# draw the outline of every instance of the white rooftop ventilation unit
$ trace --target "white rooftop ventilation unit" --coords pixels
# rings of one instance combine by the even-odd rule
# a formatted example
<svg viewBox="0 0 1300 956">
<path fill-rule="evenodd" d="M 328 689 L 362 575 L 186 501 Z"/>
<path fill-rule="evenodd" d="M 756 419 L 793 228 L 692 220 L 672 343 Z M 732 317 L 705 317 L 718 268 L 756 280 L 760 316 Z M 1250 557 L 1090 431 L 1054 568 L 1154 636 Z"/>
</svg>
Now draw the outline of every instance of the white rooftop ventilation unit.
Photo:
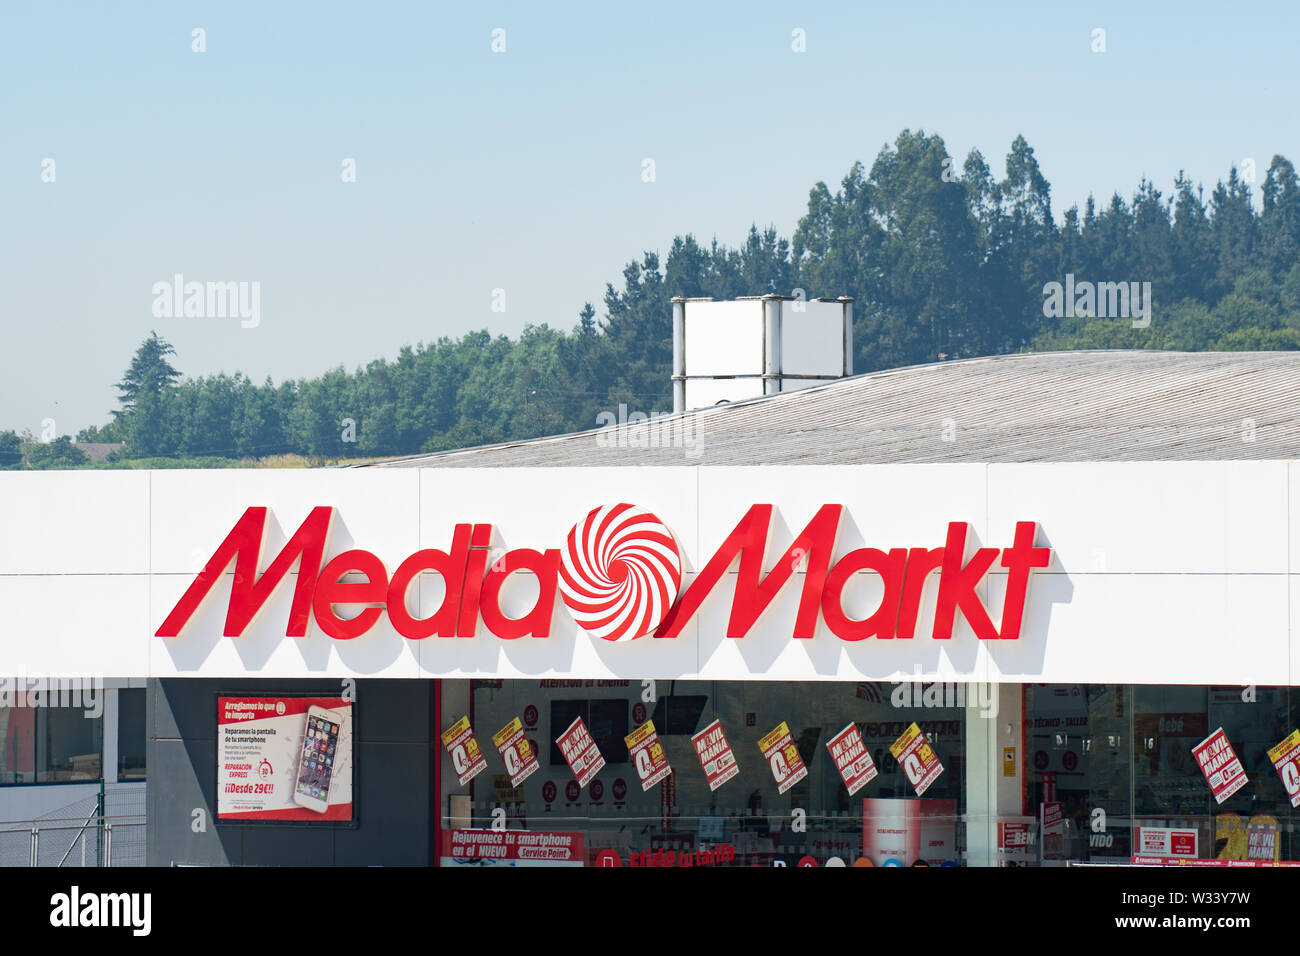
<svg viewBox="0 0 1300 956">
<path fill-rule="evenodd" d="M 795 390 L 853 374 L 852 344 L 853 298 L 803 300 L 771 294 L 720 302 L 709 298 L 673 298 L 673 395 L 675 412 Z"/>
</svg>

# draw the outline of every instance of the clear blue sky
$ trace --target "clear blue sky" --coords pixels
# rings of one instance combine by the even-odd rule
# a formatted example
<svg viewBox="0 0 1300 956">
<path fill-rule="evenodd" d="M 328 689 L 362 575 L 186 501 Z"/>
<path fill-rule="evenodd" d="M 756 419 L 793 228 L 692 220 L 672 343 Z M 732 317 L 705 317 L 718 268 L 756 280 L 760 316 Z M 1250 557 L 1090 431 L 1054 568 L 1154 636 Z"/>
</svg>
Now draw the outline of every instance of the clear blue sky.
<svg viewBox="0 0 1300 956">
<path fill-rule="evenodd" d="M 479 328 L 514 335 L 529 322 L 571 327 L 584 300 L 596 302 L 627 261 L 686 232 L 735 245 L 753 222 L 791 234 L 816 180 L 835 186 L 855 159 L 868 162 L 905 127 L 939 133 L 957 158 L 978 147 L 998 174 L 1011 139 L 1023 132 L 1051 183 L 1056 214 L 1092 194 L 1131 193 L 1144 174 L 1166 193 L 1180 168 L 1209 187 L 1244 157 L 1254 158 L 1261 176 L 1275 152 L 1300 162 L 1299 7 L 1289 4 L 1235 8 L 1219 3 L 748 3 L 720 6 L 657 1 L 637 4 L 7 3 L 0 10 L 0 318 L 0 427 L 38 431 L 47 417 L 65 434 L 108 419 L 120 373 L 152 327 L 176 346 L 175 364 L 189 376 L 241 370 L 257 379 L 313 375 L 339 363 L 352 368 L 407 344 Z M 244 330 L 237 319 L 154 318 L 152 285 L 179 272 L 189 279 L 261 282 L 261 326 Z M 357 183 L 339 181 L 343 158 L 356 159 Z M 491 30 L 505 28 L 507 52 L 491 53 Z M 206 53 L 190 51 L 194 27 L 206 29 Z M 1090 51 L 1094 27 L 1106 29 L 1106 53 Z M 491 311 L 493 288 L 506 289 L 506 313 Z M 807 53 L 790 50 L 794 28 L 806 30 Z M 41 183 L 41 162 L 55 159 L 56 183 Z M 645 157 L 656 160 L 656 183 L 640 179 Z"/>
</svg>

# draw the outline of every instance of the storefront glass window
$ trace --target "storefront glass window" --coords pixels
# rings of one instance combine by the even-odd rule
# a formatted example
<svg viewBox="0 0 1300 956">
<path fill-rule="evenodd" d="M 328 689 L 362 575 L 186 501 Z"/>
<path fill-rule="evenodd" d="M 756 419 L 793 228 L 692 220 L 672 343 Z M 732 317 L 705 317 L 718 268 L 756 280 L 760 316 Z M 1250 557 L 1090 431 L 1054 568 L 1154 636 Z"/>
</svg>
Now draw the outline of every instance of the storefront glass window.
<svg viewBox="0 0 1300 956">
<path fill-rule="evenodd" d="M 1124 685 L 1038 684 L 1024 686 L 1024 733 L 1027 777 L 1022 812 L 1036 840 L 1022 856 L 1025 862 L 1060 863 L 1105 858 L 1126 858 L 1130 855 L 1131 759 L 1131 689 Z M 1045 806 L 1050 830 L 1053 808 L 1059 809 L 1061 823 L 1047 843 L 1042 843 Z"/>
<path fill-rule="evenodd" d="M 1026 684 L 1025 688 L 1026 818 L 1037 822 L 1040 838 L 1043 807 L 1059 804 L 1064 821 L 1064 844 L 1059 855 L 1049 857 L 1047 843 L 1030 855 L 1033 862 L 1092 861 L 1136 856 L 1231 860 L 1287 861 L 1300 859 L 1294 836 L 1296 816 L 1282 780 L 1268 753 L 1300 725 L 1300 712 L 1290 688 Z M 1221 729 L 1244 769 L 1246 784 L 1218 803 L 1193 750 Z"/>
<path fill-rule="evenodd" d="M 141 688 L 121 689 L 118 693 L 118 780 L 145 780 L 145 690 Z"/>
<path fill-rule="evenodd" d="M 83 707 L 37 706 L 0 706 L 0 740 L 4 744 L 0 756 L 0 784 L 21 784 L 94 781 L 101 779 L 102 716 L 90 716 Z"/>
<path fill-rule="evenodd" d="M 1136 687 L 1135 722 L 1138 732 L 1135 744 L 1135 813 L 1139 825 L 1196 828 L 1202 856 L 1231 860 L 1294 860 L 1294 812 L 1268 751 L 1298 726 L 1289 688 L 1227 687 Z M 1192 753 L 1192 748 L 1221 727 L 1246 773 L 1247 784 L 1220 803 L 1216 801 Z"/>
<path fill-rule="evenodd" d="M 964 859 L 965 692 L 952 683 L 926 696 L 906 685 L 874 682 L 836 683 L 660 681 L 476 680 L 441 682 L 441 730 L 468 716 L 489 767 L 461 788 L 446 752 L 442 754 L 440 826 L 446 831 L 491 828 L 495 811 L 509 829 L 582 834 L 586 864 L 667 865 L 796 865 L 810 858 L 820 865 L 870 860 L 873 865 L 956 865 Z M 851 797 L 827 748 L 827 741 L 851 724 L 857 727 L 879 775 Z M 889 748 L 916 721 L 944 769 L 920 797 Z M 542 766 L 516 788 L 511 786 L 491 736 L 518 716 Z M 581 788 L 554 740 L 580 716 L 607 762 L 605 768 Z M 644 792 L 624 738 L 650 719 L 673 772 Z M 739 766 L 737 774 L 712 791 L 691 738 L 717 720 Z M 758 744 L 784 722 L 807 775 L 781 791 L 771 761 L 787 766 L 786 757 L 766 757 Z"/>
</svg>

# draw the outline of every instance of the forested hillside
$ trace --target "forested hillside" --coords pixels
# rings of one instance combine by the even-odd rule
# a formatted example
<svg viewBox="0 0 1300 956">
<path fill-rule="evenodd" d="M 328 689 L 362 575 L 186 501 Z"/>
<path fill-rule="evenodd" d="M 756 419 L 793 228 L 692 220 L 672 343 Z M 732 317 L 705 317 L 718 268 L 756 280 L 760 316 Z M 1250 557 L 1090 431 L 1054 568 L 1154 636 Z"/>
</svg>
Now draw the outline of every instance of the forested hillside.
<svg viewBox="0 0 1300 956">
<path fill-rule="evenodd" d="M 1300 346 L 1300 186 L 1292 163 L 1278 155 L 1259 175 L 1233 168 L 1208 191 L 1177 173 L 1166 192 L 1144 179 L 1127 199 L 1117 195 L 1054 215 L 1048 183 L 1023 137 L 1012 144 L 999 177 L 977 151 L 958 164 L 937 135 L 905 131 L 866 168 L 856 163 L 834 190 L 819 182 L 810 192 L 806 213 L 790 238 L 753 228 L 739 249 L 677 236 L 662 259 L 650 251 L 627 264 L 619 283 L 607 285 L 602 317 L 587 303 L 570 330 L 530 326 L 517 340 L 481 331 L 412 346 L 348 372 L 342 365 L 313 379 L 256 384 L 241 374 L 183 378 L 174 366 L 187 363 L 157 336 L 142 344 L 122 382 L 114 420 L 80 435 L 79 441 L 124 441 L 126 459 L 251 458 L 295 453 L 317 461 L 429 451 L 594 427 L 598 413 L 622 403 L 648 413 L 670 410 L 670 297 L 788 294 L 855 297 L 856 371 L 1019 350 L 1095 348 L 1222 349 L 1294 349 Z M 1045 286 L 1068 276 L 1092 283 L 1149 283 L 1150 321 L 1079 314 L 1045 315 Z M 32 466 L 76 464 L 75 448 L 43 451 L 11 434 L 0 434 L 0 456 Z"/>
</svg>

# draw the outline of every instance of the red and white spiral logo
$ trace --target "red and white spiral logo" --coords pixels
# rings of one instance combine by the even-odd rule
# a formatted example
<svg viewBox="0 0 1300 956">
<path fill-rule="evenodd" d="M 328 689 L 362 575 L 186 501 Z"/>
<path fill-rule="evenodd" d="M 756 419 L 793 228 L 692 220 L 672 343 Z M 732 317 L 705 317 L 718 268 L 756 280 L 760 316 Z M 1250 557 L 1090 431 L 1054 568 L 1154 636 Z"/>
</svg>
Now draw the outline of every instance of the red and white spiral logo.
<svg viewBox="0 0 1300 956">
<path fill-rule="evenodd" d="M 578 624 L 593 635 L 611 641 L 629 641 L 654 631 L 676 600 L 681 580 L 681 559 L 671 531 L 654 514 L 626 503 L 597 507 L 570 530 L 562 556 L 559 583 L 561 598 Z"/>
</svg>

